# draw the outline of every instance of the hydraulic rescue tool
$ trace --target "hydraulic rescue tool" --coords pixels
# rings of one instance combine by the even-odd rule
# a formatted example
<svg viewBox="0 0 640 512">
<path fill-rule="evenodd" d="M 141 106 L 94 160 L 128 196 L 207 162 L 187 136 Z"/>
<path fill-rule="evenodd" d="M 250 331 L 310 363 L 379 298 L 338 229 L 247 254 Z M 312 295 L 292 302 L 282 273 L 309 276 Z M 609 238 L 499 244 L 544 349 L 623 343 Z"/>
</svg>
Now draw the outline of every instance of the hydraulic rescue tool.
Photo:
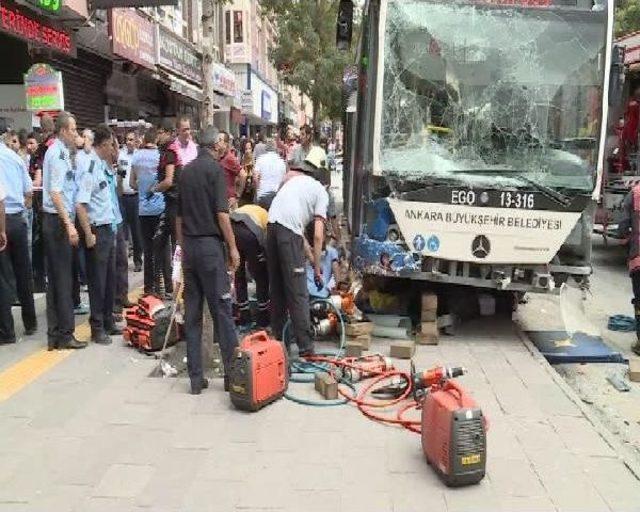
<svg viewBox="0 0 640 512">
<path fill-rule="evenodd" d="M 416 372 L 412 361 L 411 369 L 414 397 L 418 400 L 423 394 L 421 413 L 421 433 L 423 450 L 428 462 L 448 486 L 460 486 L 478 483 L 485 476 L 486 458 L 486 435 L 487 423 L 482 411 L 463 387 L 452 379 L 467 373 L 463 367 L 438 367 L 422 372 Z"/>
<path fill-rule="evenodd" d="M 231 401 L 236 408 L 249 411 L 256 411 L 283 396 L 288 386 L 289 374 L 286 350 L 283 343 L 268 336 L 264 330 L 245 337 L 239 344 L 234 353 L 229 374 L 229 389 Z"/>
<path fill-rule="evenodd" d="M 131 345 L 145 351 L 156 351 L 162 349 L 165 342 L 165 338 L 171 323 L 171 307 L 167 305 L 161 300 L 153 295 L 146 295 L 139 299 L 135 306 L 126 310 L 124 315 L 126 323 L 123 333 L 123 338 Z M 175 344 L 177 340 L 177 333 L 172 330 L 167 339 L 167 347 Z"/>
<path fill-rule="evenodd" d="M 338 316 L 339 314 L 343 316 L 353 314 L 355 307 L 354 296 L 349 292 L 341 292 L 332 295 L 325 300 L 316 301 L 311 304 L 310 312 L 311 316 L 313 335 L 318 338 L 331 336 L 339 334 L 338 326 L 340 322 Z"/>
</svg>

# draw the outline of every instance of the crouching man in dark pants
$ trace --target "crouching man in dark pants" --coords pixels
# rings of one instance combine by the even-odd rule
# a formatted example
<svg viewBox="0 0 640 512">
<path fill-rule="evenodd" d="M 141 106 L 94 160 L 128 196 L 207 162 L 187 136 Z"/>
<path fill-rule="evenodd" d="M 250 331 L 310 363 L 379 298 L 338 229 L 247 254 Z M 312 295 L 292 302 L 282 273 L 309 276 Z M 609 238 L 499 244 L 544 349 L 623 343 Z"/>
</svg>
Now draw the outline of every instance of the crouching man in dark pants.
<svg viewBox="0 0 640 512">
<path fill-rule="evenodd" d="M 208 387 L 208 381 L 204 378 L 202 364 L 202 334 L 203 304 L 205 297 L 212 317 L 226 372 L 229 368 L 234 350 L 237 345 L 237 338 L 232 312 L 232 299 L 224 243 L 226 243 L 229 256 L 229 268 L 233 273 L 238 269 L 240 259 L 229 217 L 224 175 L 214 156 L 217 152 L 218 130 L 209 126 L 202 133 L 200 139 L 201 150 L 197 158 L 183 169 L 178 179 L 178 213 L 176 226 L 179 242 L 183 250 L 183 258 L 185 314 L 185 334 L 187 345 L 187 360 L 192 394 L 200 394 L 203 388 Z M 228 379 L 225 375 L 225 391 L 228 391 Z"/>
<path fill-rule="evenodd" d="M 255 281 L 258 306 L 257 319 L 257 326 L 262 329 L 269 327 L 269 283 L 265 248 L 268 211 L 257 205 L 243 205 L 230 214 L 235 238 L 240 254 L 240 265 L 235 276 L 235 283 L 237 306 L 239 314 L 239 325 L 246 330 L 251 324 L 251 314 L 248 296 L 248 291 L 246 266 Z"/>
<path fill-rule="evenodd" d="M 273 201 L 268 214 L 267 255 L 272 310 L 271 315 L 271 324 L 275 337 L 281 337 L 288 310 L 291 321 L 291 327 L 289 339 L 282 340 L 286 343 L 296 341 L 301 357 L 314 354 L 310 325 L 308 288 L 306 282 L 306 263 L 304 247 L 304 232 L 307 225 L 313 221 L 314 225 L 313 267 L 315 280 L 318 285 L 322 287 L 321 258 L 325 227 L 324 223 L 327 215 L 328 195 L 322 184 L 311 176 L 320 168 L 319 155 L 312 149 L 304 162 L 293 162 L 289 173 Z"/>
<path fill-rule="evenodd" d="M 92 342 L 107 345 L 111 343 L 110 335 L 120 334 L 114 323 L 113 312 L 115 289 L 115 239 L 117 227 L 121 220 L 116 189 L 116 181 L 114 171 L 108 163 L 113 147 L 111 130 L 105 126 L 99 126 L 95 131 L 94 148 L 98 159 L 87 159 L 85 167 L 78 169 L 79 190 L 77 196 L 77 215 L 84 234 L 87 262 L 87 275 L 90 303 L 90 321 Z"/>
</svg>

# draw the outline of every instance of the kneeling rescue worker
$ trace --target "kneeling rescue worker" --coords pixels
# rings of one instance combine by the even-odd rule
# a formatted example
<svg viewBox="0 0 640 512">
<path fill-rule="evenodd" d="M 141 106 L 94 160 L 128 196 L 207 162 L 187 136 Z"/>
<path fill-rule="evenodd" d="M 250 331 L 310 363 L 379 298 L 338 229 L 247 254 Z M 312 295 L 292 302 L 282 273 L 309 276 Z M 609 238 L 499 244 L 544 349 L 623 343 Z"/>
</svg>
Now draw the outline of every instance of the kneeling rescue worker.
<svg viewBox="0 0 640 512">
<path fill-rule="evenodd" d="M 208 387 L 208 381 L 203 377 L 202 358 L 202 326 L 203 304 L 205 297 L 212 317 L 217 340 L 220 346 L 225 372 L 229 371 L 232 355 L 238 342 L 232 312 L 232 299 L 224 245 L 226 242 L 229 258 L 229 271 L 236 272 L 240 259 L 229 217 L 224 174 L 214 156 L 217 152 L 218 130 L 209 126 L 202 133 L 200 139 L 201 148 L 198 157 L 183 169 L 178 179 L 178 202 L 177 231 L 179 243 L 183 251 L 183 258 L 185 314 L 185 336 L 187 344 L 187 360 L 192 394 L 200 394 L 203 388 Z M 225 391 L 228 391 L 228 376 L 224 377 Z"/>
<path fill-rule="evenodd" d="M 640 355 L 640 185 L 635 185 L 625 199 L 623 206 L 623 218 L 618 225 L 622 236 L 628 236 L 628 268 L 632 282 L 634 311 L 635 315 L 637 341 L 631 348 L 635 354 Z"/>
<path fill-rule="evenodd" d="M 271 323 L 274 336 L 281 337 L 288 310 L 291 321 L 293 338 L 291 342 L 297 343 L 301 357 L 314 354 L 309 313 L 309 296 L 306 283 L 304 237 L 305 227 L 313 220 L 313 264 L 315 281 L 321 288 L 322 282 L 321 258 L 327 212 L 328 196 L 324 187 L 313 176 L 321 166 L 322 152 L 313 152 L 314 147 L 303 162 L 295 161 L 290 164 L 291 170 L 285 182 L 277 193 L 269 209 L 267 243 L 267 258 L 272 309 L 271 314 Z"/>
</svg>

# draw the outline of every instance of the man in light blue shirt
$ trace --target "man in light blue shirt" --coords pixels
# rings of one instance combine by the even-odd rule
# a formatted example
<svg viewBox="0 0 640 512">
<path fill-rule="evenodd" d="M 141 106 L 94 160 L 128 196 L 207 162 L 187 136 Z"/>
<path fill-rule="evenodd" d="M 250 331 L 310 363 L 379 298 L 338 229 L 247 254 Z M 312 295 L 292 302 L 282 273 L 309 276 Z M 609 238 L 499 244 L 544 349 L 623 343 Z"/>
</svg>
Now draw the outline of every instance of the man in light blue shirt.
<svg viewBox="0 0 640 512">
<path fill-rule="evenodd" d="M 48 275 L 47 300 L 47 333 L 49 350 L 68 348 L 83 348 L 87 345 L 76 340 L 73 335 L 75 329 L 72 292 L 72 247 L 78 246 L 79 238 L 74 222 L 77 188 L 75 172 L 69 149 L 73 147 L 77 134 L 75 117 L 66 112 L 60 112 L 55 122 L 56 132 L 56 139 L 48 148 L 44 158 L 43 169 L 43 234 Z"/>
<path fill-rule="evenodd" d="M 5 203 L 7 247 L 0 255 L 0 294 L 6 297 L 14 297 L 11 283 L 15 282 L 17 294 L 21 305 L 23 323 L 26 335 L 33 335 L 38 328 L 33 295 L 33 280 L 29 252 L 27 223 L 24 210 L 31 207 L 32 193 L 32 184 L 24 160 L 16 153 L 0 141 L 0 183 L 6 194 Z M 0 304 L 0 344 L 14 343 L 16 339 L 10 300 L 2 300 Z"/>
<path fill-rule="evenodd" d="M 122 332 L 115 327 L 113 316 L 115 285 L 115 237 L 118 225 L 122 219 L 120 214 L 113 170 L 109 164 L 113 150 L 113 142 L 111 130 L 105 126 L 98 126 L 94 133 L 94 147 L 96 158 L 87 161 L 88 165 L 79 170 L 78 180 L 79 188 L 76 200 L 78 217 L 84 236 L 87 260 L 87 276 L 89 289 L 91 337 L 92 341 L 99 344 L 107 345 L 111 343 L 110 335 L 116 335 Z"/>
</svg>

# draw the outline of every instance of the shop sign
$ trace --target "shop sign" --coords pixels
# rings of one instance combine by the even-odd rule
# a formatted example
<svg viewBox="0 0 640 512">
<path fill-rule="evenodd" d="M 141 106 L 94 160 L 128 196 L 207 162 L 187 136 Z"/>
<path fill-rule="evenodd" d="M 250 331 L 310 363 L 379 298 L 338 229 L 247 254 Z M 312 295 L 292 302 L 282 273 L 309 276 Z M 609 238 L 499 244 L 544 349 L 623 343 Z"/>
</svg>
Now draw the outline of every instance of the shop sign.
<svg viewBox="0 0 640 512">
<path fill-rule="evenodd" d="M 268 122 L 271 120 L 271 97 L 269 93 L 264 89 L 261 94 L 261 118 Z"/>
<path fill-rule="evenodd" d="M 62 0 L 29 0 L 29 3 L 34 5 L 40 9 L 47 12 L 55 14 L 59 13 L 62 7 Z"/>
<path fill-rule="evenodd" d="M 30 43 L 40 46 L 47 47 L 66 55 L 75 56 L 76 50 L 71 35 L 65 31 L 57 28 L 47 20 L 36 15 L 31 14 L 14 4 L 5 0 L 0 0 L 0 32 L 6 33 Z"/>
<path fill-rule="evenodd" d="M 62 75 L 57 71 L 47 64 L 39 63 L 32 65 L 24 76 L 26 100 L 26 108 L 30 111 L 53 110 L 64 110 L 64 101 Z"/>
<path fill-rule="evenodd" d="M 156 63 L 156 42 L 155 31 L 153 23 L 134 10 L 122 9 L 113 9 L 110 14 L 110 20 L 109 27 L 112 44 L 112 49 L 113 53 L 129 60 L 139 65 L 153 69 Z"/>
<path fill-rule="evenodd" d="M 249 113 L 253 112 L 253 94 L 251 90 L 243 90 L 241 98 L 241 107 L 243 112 Z"/>
<path fill-rule="evenodd" d="M 165 68 L 185 78 L 201 84 L 203 79 L 202 66 L 202 57 L 187 43 L 174 34 L 163 27 L 160 27 L 159 34 L 159 56 L 158 63 Z"/>
<path fill-rule="evenodd" d="M 94 9 L 129 8 L 136 7 L 153 7 L 169 5 L 174 6 L 178 6 L 178 0 L 92 0 L 91 4 Z"/>
<path fill-rule="evenodd" d="M 227 96 L 234 96 L 236 92 L 236 85 L 235 74 L 222 65 L 217 63 L 213 63 L 212 68 L 213 79 L 212 83 L 213 89 Z"/>
</svg>

